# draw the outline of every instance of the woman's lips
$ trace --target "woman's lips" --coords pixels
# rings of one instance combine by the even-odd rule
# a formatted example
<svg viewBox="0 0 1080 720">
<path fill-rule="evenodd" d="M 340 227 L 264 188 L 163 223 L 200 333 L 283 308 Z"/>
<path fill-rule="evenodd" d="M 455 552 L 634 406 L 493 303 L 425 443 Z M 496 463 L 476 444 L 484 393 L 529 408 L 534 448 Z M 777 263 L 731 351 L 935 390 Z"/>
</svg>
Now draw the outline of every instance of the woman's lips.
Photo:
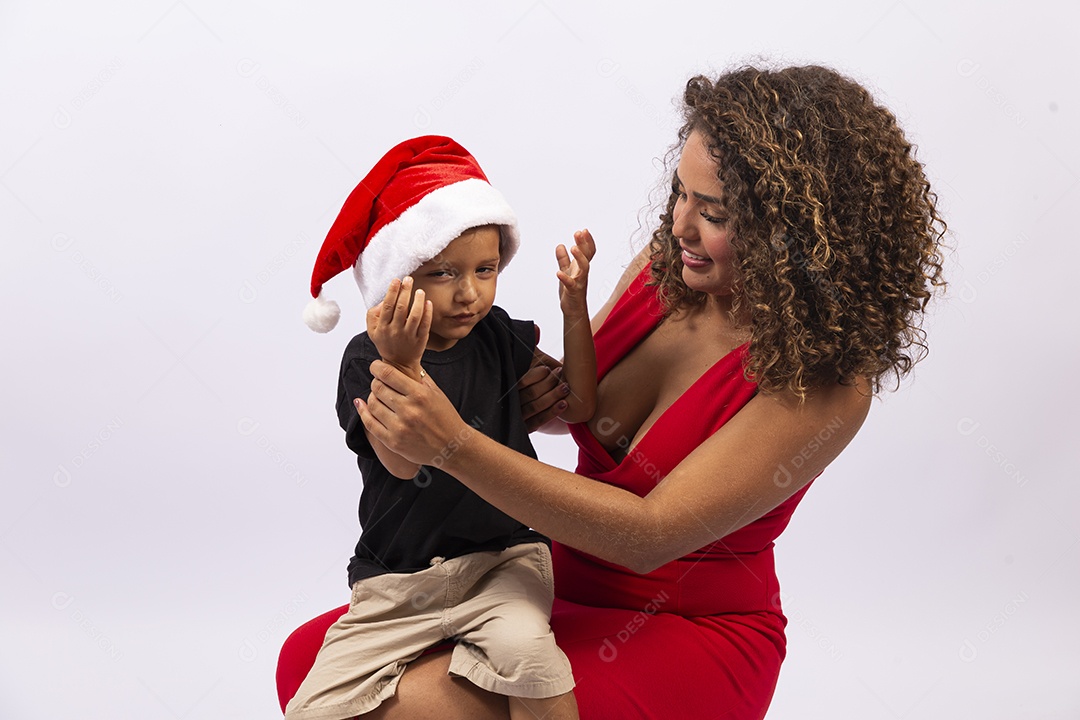
<svg viewBox="0 0 1080 720">
<path fill-rule="evenodd" d="M 694 254 L 682 247 L 682 261 L 687 267 L 694 268 L 701 268 L 709 265 L 713 262 L 710 258 Z"/>
</svg>

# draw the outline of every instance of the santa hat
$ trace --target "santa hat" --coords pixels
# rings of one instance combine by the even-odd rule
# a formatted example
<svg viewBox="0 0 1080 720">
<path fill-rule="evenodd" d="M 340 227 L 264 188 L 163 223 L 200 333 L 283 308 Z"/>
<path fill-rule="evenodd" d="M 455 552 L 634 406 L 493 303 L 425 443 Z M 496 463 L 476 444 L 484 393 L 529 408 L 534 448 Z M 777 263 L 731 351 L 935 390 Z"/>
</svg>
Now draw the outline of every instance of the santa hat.
<svg viewBox="0 0 1080 720">
<path fill-rule="evenodd" d="M 407 140 L 391 149 L 352 191 L 331 228 L 316 259 L 311 281 L 312 298 L 304 312 L 305 323 L 316 332 L 327 332 L 336 326 L 341 312 L 337 303 L 322 298 L 323 284 L 351 266 L 366 306 L 370 309 L 382 300 L 392 279 L 404 277 L 445 249 L 454 239 L 470 228 L 486 225 L 500 225 L 500 271 L 505 267 L 519 248 L 519 236 L 515 214 L 501 194 L 491 186 L 474 157 L 453 139 L 437 136 L 426 136 Z"/>
</svg>

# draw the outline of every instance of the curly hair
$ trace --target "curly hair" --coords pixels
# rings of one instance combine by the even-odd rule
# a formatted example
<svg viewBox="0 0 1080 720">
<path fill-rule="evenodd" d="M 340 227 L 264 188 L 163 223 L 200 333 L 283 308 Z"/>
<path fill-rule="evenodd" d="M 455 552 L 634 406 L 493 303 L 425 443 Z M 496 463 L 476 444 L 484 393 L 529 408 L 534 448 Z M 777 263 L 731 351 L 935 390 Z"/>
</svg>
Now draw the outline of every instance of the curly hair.
<svg viewBox="0 0 1080 720">
<path fill-rule="evenodd" d="M 771 70 L 745 67 L 712 80 L 701 75 L 688 80 L 684 96 L 684 124 L 679 132 L 679 147 L 697 130 L 717 164 L 735 257 L 733 315 L 749 318 L 751 339 L 745 373 L 764 393 L 790 391 L 803 400 L 813 387 L 865 378 L 876 395 L 887 376 L 900 380 L 926 353 L 925 334 L 919 323 L 935 287 L 943 287 L 941 245 L 946 229 L 922 166 L 891 111 L 877 104 L 864 87 L 828 68 L 811 66 Z M 703 305 L 707 296 L 685 286 L 679 241 L 671 232 L 677 191 L 674 187 L 650 243 L 653 284 L 667 312 Z"/>
</svg>

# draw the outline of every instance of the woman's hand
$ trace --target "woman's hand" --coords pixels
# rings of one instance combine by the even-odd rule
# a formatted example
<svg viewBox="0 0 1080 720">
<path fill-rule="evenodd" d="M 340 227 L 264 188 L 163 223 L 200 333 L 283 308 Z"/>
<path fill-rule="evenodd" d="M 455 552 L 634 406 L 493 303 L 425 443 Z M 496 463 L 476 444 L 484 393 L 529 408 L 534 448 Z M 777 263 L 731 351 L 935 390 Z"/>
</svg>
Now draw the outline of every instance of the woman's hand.
<svg viewBox="0 0 1080 720">
<path fill-rule="evenodd" d="M 530 433 L 539 430 L 552 434 L 565 433 L 566 425 L 557 418 L 567 407 L 566 398 L 570 392 L 569 385 L 562 380 L 562 364 L 536 347 L 530 368 L 519 380 L 518 387 L 523 417 Z M 537 326 L 536 333 L 537 344 L 540 337 L 540 330 Z"/>
<path fill-rule="evenodd" d="M 371 365 L 372 376 L 371 391 L 367 404 L 358 398 L 353 401 L 369 436 L 377 439 L 393 452 L 410 461 L 418 464 L 440 467 L 476 430 L 464 422 L 454 407 L 428 375 L 418 382 L 387 362 L 376 360 Z"/>
</svg>

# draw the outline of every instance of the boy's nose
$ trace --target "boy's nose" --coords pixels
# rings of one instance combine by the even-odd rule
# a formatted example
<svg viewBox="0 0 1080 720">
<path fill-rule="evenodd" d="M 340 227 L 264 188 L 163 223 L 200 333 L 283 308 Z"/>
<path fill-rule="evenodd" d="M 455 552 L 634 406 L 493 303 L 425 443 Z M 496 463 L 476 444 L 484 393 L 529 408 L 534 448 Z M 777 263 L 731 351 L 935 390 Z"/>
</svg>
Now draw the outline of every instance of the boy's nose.
<svg viewBox="0 0 1080 720">
<path fill-rule="evenodd" d="M 474 281 L 473 283 L 471 279 L 463 278 L 459 281 L 456 295 L 459 302 L 466 303 L 476 301 L 478 294 Z"/>
</svg>

